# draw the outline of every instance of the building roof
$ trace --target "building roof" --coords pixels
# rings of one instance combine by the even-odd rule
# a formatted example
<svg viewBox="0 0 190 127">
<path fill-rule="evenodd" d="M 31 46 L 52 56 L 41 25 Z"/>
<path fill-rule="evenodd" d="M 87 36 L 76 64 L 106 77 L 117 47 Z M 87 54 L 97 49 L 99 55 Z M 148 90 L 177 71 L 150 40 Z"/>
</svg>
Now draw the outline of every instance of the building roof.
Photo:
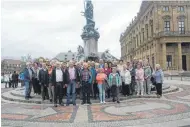
<svg viewBox="0 0 190 127">
<path fill-rule="evenodd" d="M 0 62 L 5 62 L 5 64 L 21 64 L 23 62 L 20 60 L 8 59 L 4 59 Z"/>
<path fill-rule="evenodd" d="M 72 58 L 76 59 L 77 53 L 78 52 L 62 52 L 60 53 L 53 58 L 54 59 L 56 59 L 60 61 L 63 61 L 68 60 L 66 61 L 71 60 L 72 60 Z M 104 56 L 104 52 L 98 52 L 98 57 L 102 59 L 103 59 Z M 108 52 L 108 54 L 114 58 L 115 60 L 119 60 L 117 58 Z M 68 59 L 65 59 L 66 58 Z"/>
</svg>

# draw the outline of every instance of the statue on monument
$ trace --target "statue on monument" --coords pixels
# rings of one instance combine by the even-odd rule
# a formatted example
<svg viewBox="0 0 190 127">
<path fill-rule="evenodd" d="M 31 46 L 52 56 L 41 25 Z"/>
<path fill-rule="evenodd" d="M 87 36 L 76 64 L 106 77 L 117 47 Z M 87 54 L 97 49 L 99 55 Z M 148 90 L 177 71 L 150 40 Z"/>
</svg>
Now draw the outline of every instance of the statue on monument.
<svg viewBox="0 0 190 127">
<path fill-rule="evenodd" d="M 80 44 L 77 49 L 77 56 L 76 57 L 77 61 L 83 61 L 85 58 L 84 53 L 84 49 Z"/>
<path fill-rule="evenodd" d="M 84 8 L 85 12 L 82 12 L 86 19 L 86 24 L 83 28 L 83 32 L 81 36 L 83 40 L 84 39 L 88 39 L 92 37 L 96 39 L 94 40 L 98 40 L 100 36 L 97 30 L 98 29 L 93 28 L 95 27 L 95 21 L 93 19 L 93 5 L 91 1 L 89 0 L 85 0 L 84 4 Z"/>
</svg>

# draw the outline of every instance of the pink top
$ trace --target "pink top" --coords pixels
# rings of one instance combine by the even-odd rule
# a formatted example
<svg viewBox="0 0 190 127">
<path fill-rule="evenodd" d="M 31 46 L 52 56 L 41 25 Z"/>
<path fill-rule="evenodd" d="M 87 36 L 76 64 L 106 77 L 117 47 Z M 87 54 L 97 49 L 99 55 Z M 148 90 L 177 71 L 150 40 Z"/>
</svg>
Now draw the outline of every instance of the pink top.
<svg viewBox="0 0 190 127">
<path fill-rule="evenodd" d="M 69 67 L 69 72 L 70 80 L 74 80 L 75 78 L 75 68 L 74 67 L 72 68 Z"/>
<path fill-rule="evenodd" d="M 144 81 L 144 71 L 141 67 L 140 69 L 136 69 L 136 78 L 135 76 L 136 80 L 143 81 Z"/>
<path fill-rule="evenodd" d="M 109 76 L 109 75 L 112 71 L 111 72 L 111 68 L 104 68 L 104 72 L 107 76 L 108 78 Z"/>
</svg>

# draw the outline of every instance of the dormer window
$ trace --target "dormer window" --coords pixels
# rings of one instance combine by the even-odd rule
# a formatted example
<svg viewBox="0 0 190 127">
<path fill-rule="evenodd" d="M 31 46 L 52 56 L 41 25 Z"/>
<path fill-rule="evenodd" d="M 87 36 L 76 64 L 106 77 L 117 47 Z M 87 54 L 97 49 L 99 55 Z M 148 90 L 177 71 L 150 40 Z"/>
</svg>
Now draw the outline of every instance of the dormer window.
<svg viewBox="0 0 190 127">
<path fill-rule="evenodd" d="M 168 12 L 169 11 L 169 7 L 168 6 L 164 6 L 163 9 L 164 12 Z"/>
</svg>

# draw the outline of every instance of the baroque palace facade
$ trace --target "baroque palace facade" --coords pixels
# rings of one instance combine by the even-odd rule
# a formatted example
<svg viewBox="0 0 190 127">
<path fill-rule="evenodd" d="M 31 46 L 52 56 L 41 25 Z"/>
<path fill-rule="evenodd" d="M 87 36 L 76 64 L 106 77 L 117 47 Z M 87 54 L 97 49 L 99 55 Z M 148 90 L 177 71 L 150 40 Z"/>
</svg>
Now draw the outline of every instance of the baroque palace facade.
<svg viewBox="0 0 190 127">
<path fill-rule="evenodd" d="M 190 1 L 143 1 L 141 5 L 139 13 L 137 15 L 127 28 L 124 33 L 122 33 L 120 37 L 121 51 L 121 58 L 126 61 L 132 61 L 134 58 L 139 59 L 148 59 L 152 67 L 155 67 L 155 64 L 159 63 L 164 70 L 190 70 Z"/>
</svg>

